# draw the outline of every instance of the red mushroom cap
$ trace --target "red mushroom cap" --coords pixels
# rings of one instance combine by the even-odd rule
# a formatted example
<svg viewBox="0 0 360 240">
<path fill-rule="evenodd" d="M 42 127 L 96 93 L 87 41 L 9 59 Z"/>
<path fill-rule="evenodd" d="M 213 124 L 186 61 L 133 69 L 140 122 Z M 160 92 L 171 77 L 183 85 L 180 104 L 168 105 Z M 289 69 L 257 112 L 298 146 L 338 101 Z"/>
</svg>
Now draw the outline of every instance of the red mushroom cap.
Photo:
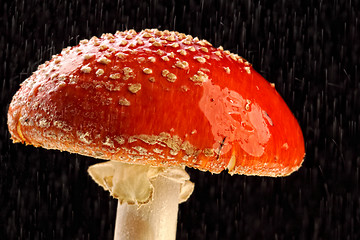
<svg viewBox="0 0 360 240">
<path fill-rule="evenodd" d="M 301 129 L 288 107 L 272 85 L 256 72 L 246 60 L 221 48 L 215 48 L 208 42 L 181 33 L 153 29 L 136 32 L 132 30 L 103 35 L 99 38 L 94 37 L 89 40 L 82 40 L 79 45 L 67 48 L 42 65 L 23 83 L 10 104 L 8 115 L 8 126 L 14 142 L 22 142 L 50 149 L 57 149 L 104 159 L 117 160 L 131 163 L 159 165 L 183 165 L 217 173 L 227 168 L 230 173 L 269 176 L 283 176 L 291 173 L 300 167 L 304 157 L 304 144 Z"/>
</svg>

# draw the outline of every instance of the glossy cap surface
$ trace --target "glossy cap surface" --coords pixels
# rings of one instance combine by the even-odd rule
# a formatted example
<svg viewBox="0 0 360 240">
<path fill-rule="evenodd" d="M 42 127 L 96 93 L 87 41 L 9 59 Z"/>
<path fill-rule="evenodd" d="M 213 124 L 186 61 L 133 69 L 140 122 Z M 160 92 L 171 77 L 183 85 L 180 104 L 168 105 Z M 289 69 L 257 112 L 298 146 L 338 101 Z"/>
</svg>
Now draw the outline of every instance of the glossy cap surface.
<svg viewBox="0 0 360 240">
<path fill-rule="evenodd" d="M 8 114 L 8 126 L 14 142 L 22 142 L 50 149 L 57 149 L 99 158 L 141 164 L 150 164 L 158 166 L 183 165 L 217 173 L 227 168 L 230 173 L 267 176 L 286 176 L 300 167 L 304 157 L 304 144 L 301 130 L 295 118 L 275 88 L 256 72 L 246 60 L 221 48 L 215 48 L 206 41 L 175 32 L 152 29 L 142 31 L 138 33 L 133 30 L 111 34 L 105 34 L 99 38 L 81 41 L 78 46 L 67 48 L 39 67 L 37 71 L 23 83 L 11 102 Z"/>
</svg>

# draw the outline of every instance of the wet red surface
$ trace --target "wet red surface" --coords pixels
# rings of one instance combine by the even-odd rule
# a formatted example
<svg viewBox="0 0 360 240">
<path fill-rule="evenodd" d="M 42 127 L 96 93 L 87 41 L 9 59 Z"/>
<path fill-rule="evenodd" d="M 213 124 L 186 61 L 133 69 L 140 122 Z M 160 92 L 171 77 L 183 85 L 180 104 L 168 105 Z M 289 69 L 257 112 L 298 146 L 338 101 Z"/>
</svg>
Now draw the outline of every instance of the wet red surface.
<svg viewBox="0 0 360 240">
<path fill-rule="evenodd" d="M 252 175 L 279 176 L 287 175 L 299 168 L 304 158 L 304 144 L 301 130 L 295 118 L 274 87 L 258 74 L 247 61 L 236 55 L 213 47 L 207 42 L 168 33 L 147 37 L 145 32 L 137 33 L 129 32 L 125 34 L 107 35 L 99 40 L 93 39 L 76 47 L 66 50 L 41 67 L 22 87 L 20 91 L 14 99 L 9 111 L 9 128 L 15 140 L 22 141 L 38 146 L 69 151 L 100 158 L 158 165 L 181 164 L 213 172 L 219 172 L 227 168 L 232 173 Z"/>
</svg>

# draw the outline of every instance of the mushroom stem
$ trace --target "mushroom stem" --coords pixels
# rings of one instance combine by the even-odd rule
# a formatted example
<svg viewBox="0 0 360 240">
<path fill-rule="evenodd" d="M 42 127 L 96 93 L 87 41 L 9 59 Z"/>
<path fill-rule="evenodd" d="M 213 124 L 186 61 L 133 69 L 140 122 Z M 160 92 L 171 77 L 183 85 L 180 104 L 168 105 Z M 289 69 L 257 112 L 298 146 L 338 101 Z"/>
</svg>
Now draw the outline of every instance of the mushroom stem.
<svg viewBox="0 0 360 240">
<path fill-rule="evenodd" d="M 130 205 L 126 203 L 121 204 L 119 200 L 118 204 L 114 240 L 130 240 L 134 239 L 143 240 L 174 240 L 176 237 L 176 232 L 178 208 L 180 193 L 181 183 L 160 175 L 152 181 L 154 187 L 153 200 L 140 206 L 136 204 Z"/>
<path fill-rule="evenodd" d="M 138 240 L 174 240 L 176 236 L 176 231 L 178 208 L 178 204 L 186 201 L 194 190 L 194 184 L 190 181 L 190 177 L 182 166 L 165 167 L 159 167 L 131 164 L 113 161 L 109 161 L 96 164 L 89 167 L 88 171 L 93 180 L 105 189 L 109 191 L 112 196 L 118 199 L 119 203 L 118 205 L 114 239 L 129 240 L 135 239 Z"/>
</svg>

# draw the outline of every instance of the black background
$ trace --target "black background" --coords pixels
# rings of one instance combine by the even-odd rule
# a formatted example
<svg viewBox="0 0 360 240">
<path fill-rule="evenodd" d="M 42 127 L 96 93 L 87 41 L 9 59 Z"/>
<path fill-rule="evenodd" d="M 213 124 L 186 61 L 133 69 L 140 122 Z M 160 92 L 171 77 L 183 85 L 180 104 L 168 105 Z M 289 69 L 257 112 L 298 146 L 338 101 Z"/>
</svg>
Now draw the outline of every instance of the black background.
<svg viewBox="0 0 360 240">
<path fill-rule="evenodd" d="M 107 32 L 113 33 L 117 30 L 153 28 L 174 30 L 209 40 L 216 47 L 221 46 L 246 58 L 268 80 L 274 83 L 298 120 L 303 130 L 307 156 L 302 168 L 287 178 L 272 178 L 231 176 L 226 173 L 215 175 L 188 169 L 196 188 L 188 202 L 180 205 L 177 239 L 360 239 L 360 209 L 359 180 L 360 168 L 360 85 L 359 81 L 360 27 L 360 4 L 357 0 L 305 1 L 224 1 L 172 1 L 168 0 L 134 1 L 129 0 L 23 1 L 0 1 L 0 92 L 1 103 L 0 134 L 0 239 L 112 239 L 117 202 L 90 179 L 86 171 L 88 166 L 97 162 L 93 159 L 58 151 L 52 151 L 11 143 L 6 124 L 7 108 L 20 83 L 28 77 L 42 63 L 68 45 L 76 45 L 81 39 Z"/>
</svg>

